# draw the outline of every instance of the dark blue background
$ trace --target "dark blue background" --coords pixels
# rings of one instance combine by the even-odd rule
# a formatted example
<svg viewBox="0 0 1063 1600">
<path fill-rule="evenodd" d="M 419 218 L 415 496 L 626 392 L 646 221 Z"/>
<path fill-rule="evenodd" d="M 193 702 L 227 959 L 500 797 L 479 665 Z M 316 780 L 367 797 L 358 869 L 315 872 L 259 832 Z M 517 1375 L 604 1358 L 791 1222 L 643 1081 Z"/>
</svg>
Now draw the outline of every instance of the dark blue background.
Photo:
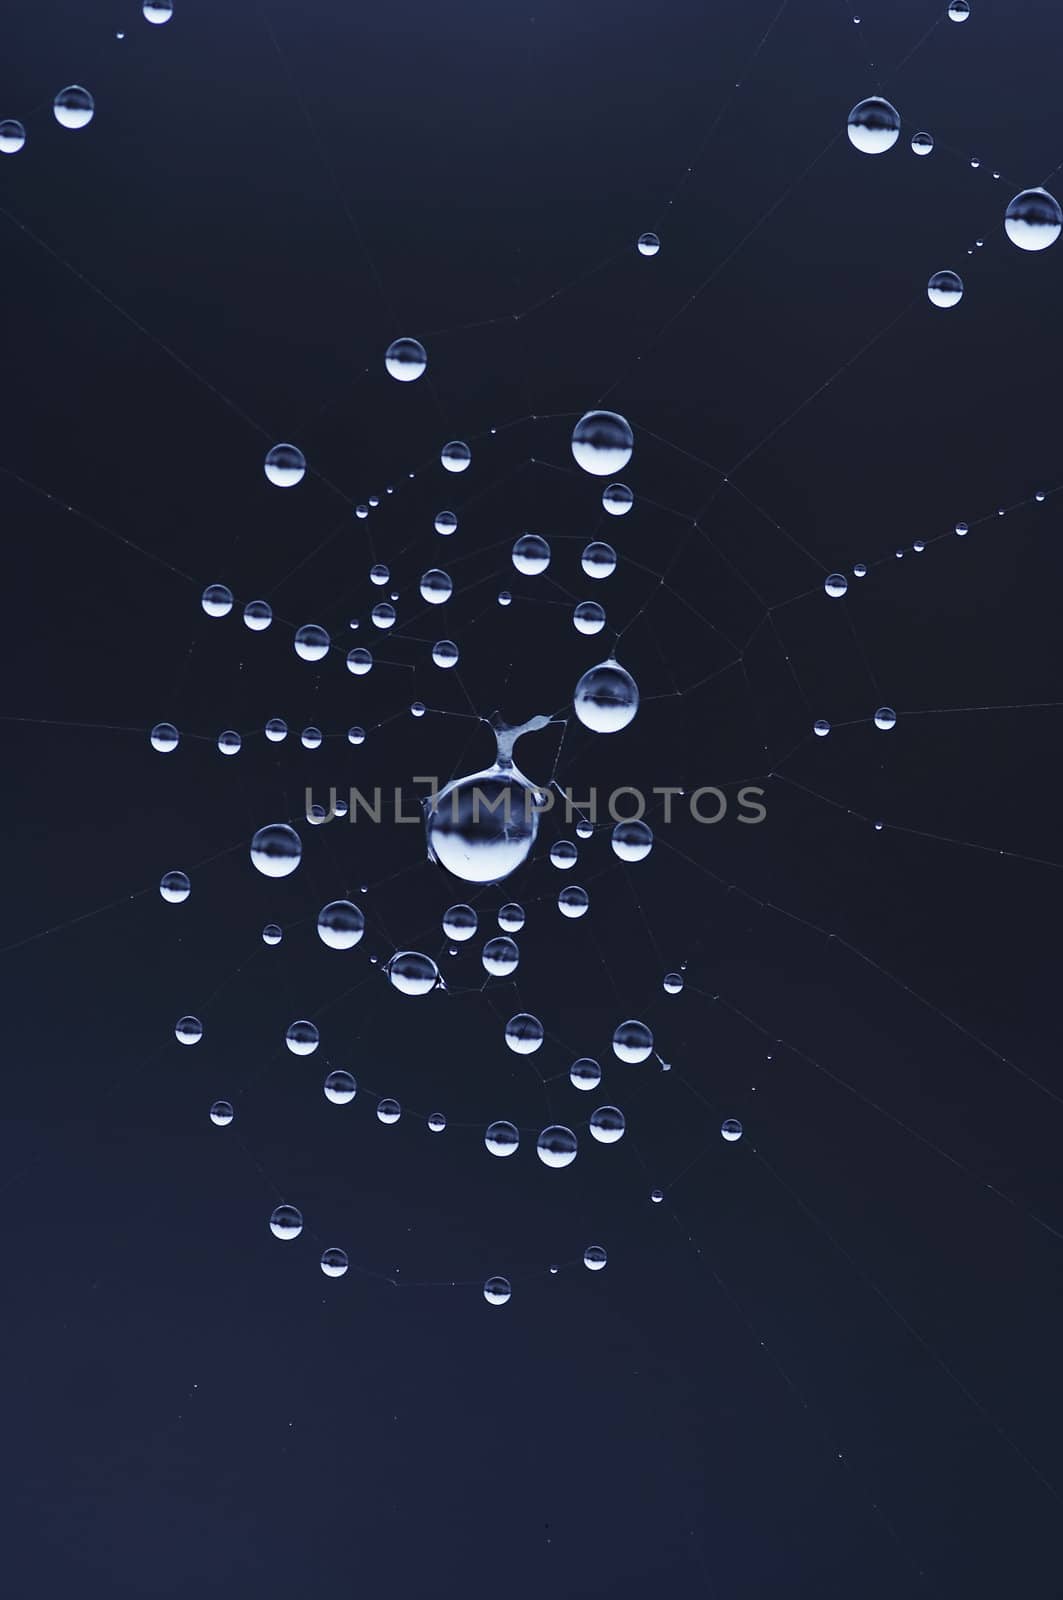
<svg viewBox="0 0 1063 1600">
<path fill-rule="evenodd" d="M 178 4 L 171 25 L 149 28 L 137 5 L 12 2 L 0 75 L 0 112 L 27 122 L 26 150 L 3 163 L 5 692 L 7 799 L 4 1193 L 6 1572 L 16 1595 L 280 1595 L 847 1596 L 1058 1594 L 1060 1250 L 1058 1099 L 1058 709 L 934 712 L 1058 701 L 1059 510 L 1058 420 L 1058 309 L 1063 247 L 1026 257 L 1003 238 L 1004 205 L 1063 161 L 1058 18 L 1046 5 L 982 0 L 959 28 L 937 0 L 845 5 L 488 5 Z M 388 991 L 364 958 L 416 940 L 461 893 L 424 864 L 416 829 L 308 829 L 301 873 L 280 887 L 251 873 L 245 847 L 255 826 L 299 811 L 305 785 L 396 784 L 479 765 L 491 743 L 473 724 L 404 707 L 468 711 L 457 683 L 428 664 L 430 638 L 450 633 L 476 710 L 520 717 L 557 708 L 602 649 L 572 633 L 567 592 L 513 573 L 507 548 L 528 527 L 554 543 L 553 580 L 588 598 L 575 556 L 595 533 L 618 544 L 622 569 L 595 594 L 621 623 L 651 602 L 620 648 L 647 701 L 616 744 L 572 733 L 558 774 L 574 785 L 765 782 L 767 823 L 663 829 L 649 863 L 620 870 L 600 833 L 573 874 L 593 896 L 586 923 L 563 923 L 550 903 L 564 880 L 544 861 L 478 903 L 528 906 L 518 990 L 478 996 L 476 946 L 445 966 L 452 993 L 414 1003 Z M 586 1117 L 565 1079 L 567 1050 L 600 1056 L 631 1131 L 616 1151 L 589 1145 L 566 1174 L 484 1155 L 479 1125 Z M 613 522 L 567 451 L 573 418 L 606 394 L 636 427 L 635 512 Z M 905 119 L 897 149 L 872 161 L 844 139 L 849 105 L 881 87 Z M 264 637 L 202 616 L 197 593 L 210 580 L 273 601 L 279 620 Z M 365 746 L 267 747 L 256 730 L 270 717 L 373 729 Z M 610 1028 L 628 1013 L 652 1019 L 671 1075 L 610 1062 Z M 318 944 L 313 913 L 341 893 L 364 903 L 370 932 L 351 957 Z M 501 1045 L 502 1020 L 521 1004 L 545 1017 L 548 1088 Z M 408 637 L 367 636 L 371 560 L 390 561 Z M 314 473 L 291 495 L 266 485 L 261 456 L 280 438 L 302 444 Z M 383 376 L 383 348 L 404 333 L 425 339 L 429 378 L 403 387 Z M 369 1090 L 477 1125 L 432 1139 L 418 1115 L 381 1128 Z M 51 96 L 72 80 L 96 94 L 94 124 L 72 135 L 51 120 Z M 320 671 L 294 660 L 290 623 L 330 625 L 338 643 Z M 415 580 L 438 562 L 458 586 L 444 617 L 424 617 Z M 277 1046 L 293 1016 L 319 1019 L 324 1048 L 304 1064 Z M 307 1233 L 282 1248 L 264 1226 L 278 1197 L 303 1206 Z M 319 1095 L 326 1058 L 364 1086 L 343 1114 Z M 942 266 L 967 280 L 955 312 L 930 309 L 923 285 Z M 840 604 L 823 597 L 823 573 L 884 557 Z M 163 717 L 203 737 L 160 759 L 145 731 Z M 434 463 L 447 437 L 473 441 L 473 468 L 452 480 Z M 173 866 L 193 871 L 188 905 L 163 906 L 153 885 Z M 357 1268 L 336 1284 L 317 1273 L 320 1243 L 344 1245 Z M 557 749 L 554 733 L 529 737 L 520 758 L 541 781 Z M 489 1310 L 476 1286 L 493 1271 L 513 1277 L 512 1304 Z M 343 673 L 345 639 L 383 657 L 367 680 Z M 210 1128 L 205 1107 L 222 1094 L 238 1104 L 232 1130 Z M 186 1010 L 207 1026 L 195 1052 L 171 1037 Z M 687 960 L 688 992 L 664 998 L 660 973 Z M 462 516 L 449 544 L 430 525 L 445 502 Z M 247 735 L 235 762 L 212 747 L 227 726 Z M 610 1249 L 600 1276 L 578 1264 L 592 1238 Z M 883 736 L 866 719 L 885 701 L 901 720 Z M 722 1114 L 747 1124 L 736 1147 L 715 1136 Z M 635 236 L 657 225 L 660 257 L 638 257 Z M 917 126 L 939 140 L 929 160 L 907 149 Z M 277 951 L 258 941 L 272 919 L 290 928 Z M 714 474 L 755 451 L 727 489 Z M 350 506 L 383 495 L 367 524 Z"/>
</svg>

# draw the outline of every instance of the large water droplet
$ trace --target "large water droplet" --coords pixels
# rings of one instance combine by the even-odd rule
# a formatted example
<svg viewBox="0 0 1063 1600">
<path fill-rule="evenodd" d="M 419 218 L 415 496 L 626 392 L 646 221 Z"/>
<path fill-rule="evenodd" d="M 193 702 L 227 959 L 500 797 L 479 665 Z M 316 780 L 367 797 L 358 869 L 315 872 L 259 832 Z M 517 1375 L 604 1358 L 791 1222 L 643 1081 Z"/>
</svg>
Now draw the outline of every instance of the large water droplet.
<svg viewBox="0 0 1063 1600">
<path fill-rule="evenodd" d="M 181 871 L 170 871 L 163 874 L 160 883 L 160 896 L 168 903 L 181 903 L 189 897 L 191 887 L 188 875 Z"/>
<path fill-rule="evenodd" d="M 359 907 L 345 899 L 328 903 L 319 913 L 317 921 L 317 931 L 323 943 L 332 949 L 347 950 L 358 944 L 364 934 L 365 918 Z"/>
<path fill-rule="evenodd" d="M 92 121 L 94 114 L 94 99 L 90 92 L 80 85 L 72 85 L 62 90 L 57 94 L 53 103 L 53 108 L 56 121 L 64 128 L 72 130 L 82 129 Z"/>
<path fill-rule="evenodd" d="M 639 690 L 632 676 L 614 660 L 607 660 L 590 669 L 580 679 L 573 694 L 573 704 L 576 715 L 580 722 L 591 731 L 606 734 L 620 731 L 628 726 L 636 715 L 639 704 Z"/>
<path fill-rule="evenodd" d="M 306 460 L 301 450 L 289 443 L 280 443 L 271 448 L 265 457 L 264 470 L 269 482 L 278 487 L 292 487 L 302 481 L 306 471 Z"/>
<path fill-rule="evenodd" d="M 519 1131 L 511 1122 L 499 1121 L 490 1125 L 486 1131 L 484 1142 L 487 1149 L 493 1156 L 505 1158 L 516 1152 L 519 1146 Z"/>
<path fill-rule="evenodd" d="M 276 878 L 286 877 L 296 870 L 301 859 L 302 845 L 298 834 L 289 824 L 275 823 L 260 828 L 253 837 L 251 844 L 251 860 L 256 869 L 265 876 Z"/>
<path fill-rule="evenodd" d="M 617 1026 L 613 1033 L 612 1046 L 613 1050 L 618 1059 L 629 1064 L 640 1063 L 649 1057 L 653 1049 L 653 1035 L 651 1029 L 644 1023 L 636 1019 L 628 1019 Z"/>
<path fill-rule="evenodd" d="M 629 423 L 621 415 L 607 411 L 590 411 L 580 418 L 573 431 L 571 442 L 572 453 L 578 465 L 587 472 L 596 476 L 609 476 L 623 469 L 631 458 L 633 447 L 633 435 Z"/>
<path fill-rule="evenodd" d="M 1040 251 L 1052 245 L 1058 238 L 1063 227 L 1063 211 L 1054 197 L 1042 188 L 1033 188 L 1020 192 L 1008 205 L 1005 217 L 1005 230 L 1009 239 L 1019 248 L 1028 252 Z"/>
<path fill-rule="evenodd" d="M 385 355 L 385 364 L 388 374 L 400 382 L 411 382 L 421 377 L 426 370 L 427 356 L 423 346 L 417 340 L 410 338 L 400 338 L 390 344 Z"/>
<path fill-rule="evenodd" d="M 352 1074 L 342 1068 L 329 1072 L 324 1081 L 323 1089 L 326 1098 L 332 1105 L 347 1105 L 355 1098 L 357 1091 L 356 1081 Z"/>
<path fill-rule="evenodd" d="M 958 304 L 962 298 L 964 288 L 962 280 L 958 274 L 950 270 L 943 270 L 934 273 L 928 280 L 927 293 L 930 303 L 937 308 L 951 308 Z"/>
<path fill-rule="evenodd" d="M 544 1165 L 556 1169 L 567 1167 L 575 1160 L 578 1152 L 578 1144 L 576 1136 L 572 1130 L 562 1125 L 552 1125 L 543 1129 L 537 1140 L 537 1155 Z"/>
<path fill-rule="evenodd" d="M 439 973 L 435 962 L 424 953 L 413 951 L 401 951 L 395 953 L 386 965 L 385 970 L 392 986 L 405 995 L 420 996 L 432 991 L 439 982 Z"/>
<path fill-rule="evenodd" d="M 887 152 L 896 144 L 900 129 L 900 117 L 893 105 L 885 99 L 876 96 L 861 101 L 850 110 L 847 126 L 848 137 L 854 148 L 861 152 L 874 155 Z"/>
<path fill-rule="evenodd" d="M 298 1237 L 302 1230 L 303 1220 L 301 1212 L 293 1205 L 283 1204 L 276 1207 L 272 1213 L 269 1222 L 270 1230 L 278 1239 L 289 1241 Z"/>
</svg>

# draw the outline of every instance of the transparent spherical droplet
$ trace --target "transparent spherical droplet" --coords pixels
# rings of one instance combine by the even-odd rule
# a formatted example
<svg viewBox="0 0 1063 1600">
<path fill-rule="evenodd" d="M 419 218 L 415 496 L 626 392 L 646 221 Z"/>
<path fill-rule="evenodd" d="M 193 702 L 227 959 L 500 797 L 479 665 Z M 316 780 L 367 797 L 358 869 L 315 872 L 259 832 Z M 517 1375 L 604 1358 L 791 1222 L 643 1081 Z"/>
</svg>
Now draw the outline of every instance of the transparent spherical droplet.
<svg viewBox="0 0 1063 1600">
<path fill-rule="evenodd" d="M 923 553 L 925 550 L 925 542 L 917 539 L 913 544 L 913 551 L 916 553 Z"/>
<path fill-rule="evenodd" d="M 282 943 L 283 932 L 280 926 L 274 923 L 270 923 L 265 925 L 262 931 L 262 938 L 265 945 L 274 946 Z"/>
<path fill-rule="evenodd" d="M 633 435 L 629 423 L 621 415 L 607 411 L 592 411 L 583 415 L 574 428 L 571 440 L 571 449 L 577 464 L 585 471 L 596 476 L 609 476 L 623 469 L 631 458 L 633 447 Z"/>
<path fill-rule="evenodd" d="M 441 463 L 445 470 L 452 473 L 461 473 L 467 469 L 471 461 L 471 452 L 469 446 L 464 442 L 454 440 L 444 445 L 440 457 Z"/>
<path fill-rule="evenodd" d="M 302 1057 L 310 1055 L 317 1050 L 320 1040 L 319 1030 L 314 1024 L 304 1019 L 300 1019 L 291 1023 L 286 1030 L 285 1039 L 286 1046 L 292 1054 Z"/>
<path fill-rule="evenodd" d="M 483 1295 L 488 1304 L 495 1306 L 500 1306 L 505 1304 L 510 1300 L 512 1291 L 508 1279 L 498 1276 L 487 1279 L 483 1288 Z"/>
<path fill-rule="evenodd" d="M 593 541 L 584 548 L 581 557 L 581 568 L 587 576 L 596 580 L 602 580 L 612 575 L 617 565 L 617 555 L 615 549 L 607 543 L 600 541 Z"/>
<path fill-rule="evenodd" d="M 265 457 L 264 466 L 265 475 L 270 483 L 276 486 L 285 488 L 294 486 L 301 482 L 306 473 L 306 460 L 301 450 L 291 443 L 280 443 L 271 448 Z"/>
<path fill-rule="evenodd" d="M 80 85 L 72 85 L 58 92 L 53 103 L 53 109 L 56 120 L 62 127 L 72 130 L 82 129 L 92 121 L 94 114 L 94 99 L 90 92 Z"/>
<path fill-rule="evenodd" d="M 371 620 L 374 626 L 383 631 L 388 630 L 394 626 L 396 619 L 395 607 L 389 602 L 381 602 L 374 606 L 371 613 Z"/>
<path fill-rule="evenodd" d="M 175 1025 L 175 1038 L 184 1045 L 195 1045 L 200 1041 L 203 1035 L 203 1025 L 199 1019 L 191 1015 L 187 1015 L 180 1018 Z"/>
<path fill-rule="evenodd" d="M 534 844 L 539 825 L 538 792 L 512 765 L 498 766 L 454 780 L 432 798 L 425 815 L 428 856 L 464 882 L 485 884 L 503 880 L 526 860 Z"/>
<path fill-rule="evenodd" d="M 349 651 L 346 657 L 346 667 L 349 672 L 357 676 L 364 676 L 373 669 L 373 657 L 371 651 L 363 647 L 355 647 Z"/>
<path fill-rule="evenodd" d="M 970 16 L 970 6 L 967 0 L 951 0 L 947 10 L 947 14 L 950 21 L 960 23 L 965 22 Z"/>
<path fill-rule="evenodd" d="M 268 721 L 264 730 L 266 738 L 271 742 L 278 743 L 284 741 L 288 734 L 288 728 L 283 719 L 273 718 Z"/>
<path fill-rule="evenodd" d="M 433 990 L 439 981 L 439 973 L 435 962 L 424 953 L 413 951 L 399 951 L 394 954 L 387 964 L 385 970 L 391 985 L 401 993 L 410 996 L 421 996 Z"/>
<path fill-rule="evenodd" d="M 266 601 L 260 600 L 252 600 L 245 605 L 243 611 L 243 620 L 245 625 L 249 630 L 259 632 L 268 629 L 272 621 L 272 609 Z"/>
<path fill-rule="evenodd" d="M 623 1136 L 627 1125 L 622 1112 L 616 1106 L 603 1106 L 596 1109 L 591 1116 L 589 1124 L 591 1135 L 599 1143 L 608 1144 L 617 1143 Z"/>
<path fill-rule="evenodd" d="M 358 726 L 353 726 L 348 729 L 347 738 L 349 743 L 353 746 L 357 746 L 363 744 L 366 737 L 365 730 Z"/>
<path fill-rule="evenodd" d="M 930 303 L 937 308 L 951 308 L 958 304 L 962 298 L 964 290 L 963 282 L 958 274 L 950 270 L 944 270 L 933 273 L 928 281 L 927 293 Z"/>
<path fill-rule="evenodd" d="M 848 582 L 845 576 L 840 573 L 831 573 L 824 582 L 825 593 L 832 598 L 840 598 L 847 592 Z"/>
<path fill-rule="evenodd" d="M 512 562 L 517 571 L 525 575 L 532 576 L 540 575 L 549 568 L 551 557 L 550 545 L 546 539 L 536 534 L 525 533 L 515 541 L 512 551 Z"/>
<path fill-rule="evenodd" d="M 614 853 L 620 860 L 631 863 L 642 861 L 648 857 L 652 849 L 654 840 L 652 830 L 648 824 L 640 820 L 619 821 L 612 830 L 611 843 Z"/>
<path fill-rule="evenodd" d="M 371 567 L 369 575 L 371 582 L 377 586 L 383 586 L 387 584 L 390 578 L 390 570 L 385 564 L 379 563 Z"/>
<path fill-rule="evenodd" d="M 330 1278 L 338 1278 L 343 1276 L 347 1273 L 349 1264 L 347 1253 L 338 1247 L 329 1247 L 324 1250 L 320 1258 L 320 1266 L 323 1274 Z"/>
<path fill-rule="evenodd" d="M 572 1064 L 569 1070 L 570 1081 L 575 1088 L 582 1091 L 590 1091 L 597 1087 L 601 1080 L 602 1074 L 600 1066 L 597 1061 L 590 1058 L 580 1058 Z"/>
<path fill-rule="evenodd" d="M 515 941 L 506 936 L 499 936 L 486 941 L 481 953 L 481 959 L 484 969 L 491 977 L 507 977 L 517 970 L 519 963 L 519 950 Z"/>
<path fill-rule="evenodd" d="M 458 527 L 458 519 L 455 513 L 449 510 L 443 510 L 437 513 L 434 522 L 435 531 L 442 536 L 451 536 Z"/>
<path fill-rule="evenodd" d="M 1008 205 L 1005 216 L 1005 230 L 1008 237 L 1018 248 L 1031 252 L 1043 250 L 1053 244 L 1058 238 L 1063 227 L 1063 211 L 1054 197 L 1042 188 L 1033 188 L 1020 192 Z"/>
<path fill-rule="evenodd" d="M 601 1271 L 607 1263 L 607 1253 L 603 1246 L 591 1245 L 586 1248 L 583 1258 L 584 1264 L 587 1269 L 593 1271 Z"/>
<path fill-rule="evenodd" d="M 417 340 L 410 338 L 400 338 L 390 344 L 385 355 L 385 364 L 388 374 L 399 382 L 411 382 L 421 377 L 426 370 L 427 358 L 424 348 Z"/>
<path fill-rule="evenodd" d="M 544 1036 L 543 1024 L 538 1019 L 529 1013 L 517 1013 L 506 1024 L 504 1037 L 507 1045 L 513 1052 L 524 1055 L 533 1053 L 541 1047 Z"/>
<path fill-rule="evenodd" d="M 432 662 L 438 667 L 445 670 L 452 668 L 458 663 L 460 653 L 458 646 L 452 640 L 440 640 L 432 647 Z"/>
<path fill-rule="evenodd" d="M 897 719 L 896 713 L 892 708 L 884 706 L 877 709 L 874 714 L 874 724 L 877 729 L 884 731 L 889 731 L 895 727 Z"/>
<path fill-rule="evenodd" d="M 359 907 L 346 900 L 337 900 L 323 907 L 317 917 L 317 931 L 322 942 L 331 949 L 347 950 L 357 945 L 363 936 L 365 924 L 364 916 Z"/>
<path fill-rule="evenodd" d="M 513 933 L 521 931 L 525 923 L 525 913 L 523 908 L 515 902 L 503 904 L 497 914 L 497 924 L 505 933 Z"/>
<path fill-rule="evenodd" d="M 324 1081 L 323 1089 L 326 1099 L 332 1104 L 340 1106 L 349 1104 L 356 1097 L 357 1085 L 354 1076 L 346 1070 L 337 1069 L 329 1072 Z"/>
<path fill-rule="evenodd" d="M 177 748 L 179 741 L 179 734 L 177 728 L 171 723 L 159 723 L 151 730 L 150 741 L 153 749 L 160 753 L 170 753 Z"/>
<path fill-rule="evenodd" d="M 233 608 L 233 596 L 231 590 L 224 585 L 215 583 L 208 586 L 203 592 L 201 599 L 202 610 L 210 617 L 219 618 L 226 616 Z"/>
<path fill-rule="evenodd" d="M 868 572 L 868 568 L 865 562 L 859 562 L 854 565 L 853 572 L 857 578 L 862 578 L 866 576 Z"/>
<path fill-rule="evenodd" d="M 900 129 L 900 118 L 895 108 L 887 100 L 876 96 L 861 101 L 850 110 L 847 126 L 848 137 L 854 148 L 862 153 L 873 154 L 884 153 L 892 148 L 897 141 Z"/>
<path fill-rule="evenodd" d="M 401 1116 L 401 1106 L 397 1100 L 390 1098 L 383 1098 L 378 1103 L 376 1113 L 379 1121 L 386 1125 L 393 1125 L 398 1122 Z"/>
<path fill-rule="evenodd" d="M 602 494 L 602 506 L 607 513 L 616 516 L 624 515 L 631 510 L 634 499 L 633 492 L 625 485 L 621 483 L 613 483 L 606 486 Z"/>
<path fill-rule="evenodd" d="M 171 0 L 144 0 L 142 7 L 142 14 L 149 23 L 160 25 L 167 23 L 172 17 L 174 8 Z"/>
<path fill-rule="evenodd" d="M 423 599 L 429 604 L 438 605 L 446 602 L 453 592 L 453 583 L 449 575 L 440 569 L 431 569 L 424 573 L 420 581 L 419 591 Z"/>
<path fill-rule="evenodd" d="M 934 150 L 934 137 L 927 131 L 918 131 L 911 136 L 910 147 L 912 152 L 918 156 L 927 156 Z"/>
<path fill-rule="evenodd" d="M 552 1125 L 543 1129 L 538 1136 L 536 1148 L 539 1159 L 546 1166 L 555 1169 L 567 1167 L 575 1160 L 578 1152 L 578 1143 L 575 1133 L 569 1128 L 562 1125 Z"/>
<path fill-rule="evenodd" d="M 580 679 L 573 694 L 573 706 L 578 720 L 592 732 L 610 734 L 624 729 L 632 722 L 639 708 L 639 690 L 632 676 L 614 660 L 609 660 L 589 669 Z"/>
<path fill-rule="evenodd" d="M 444 913 L 442 921 L 443 930 L 449 939 L 455 942 L 465 942 L 474 937 L 478 927 L 478 915 L 472 907 L 464 903 L 459 903 L 449 907 Z"/>
<path fill-rule="evenodd" d="M 311 662 L 319 661 L 327 655 L 330 645 L 330 637 L 326 629 L 316 624 L 307 624 L 300 627 L 295 634 L 294 643 L 295 652 L 301 659 Z"/>
<path fill-rule="evenodd" d="M 550 849 L 549 856 L 552 865 L 561 870 L 567 870 L 576 864 L 578 857 L 578 850 L 572 841 L 562 839 L 555 842 Z"/>
<path fill-rule="evenodd" d="M 369 508 L 367 504 L 358 504 L 355 508 L 355 515 L 359 520 L 363 520 L 367 518 L 369 513 Z"/>
<path fill-rule="evenodd" d="M 439 1133 L 445 1130 L 447 1123 L 445 1115 L 440 1112 L 432 1112 L 427 1119 L 427 1125 L 430 1131 L 434 1133 Z"/>
<path fill-rule="evenodd" d="M 218 1100 L 211 1105 L 209 1113 L 210 1120 L 215 1126 L 224 1127 L 230 1125 L 234 1119 L 234 1109 L 231 1103 L 224 1100 Z"/>
<path fill-rule="evenodd" d="M 294 829 L 285 823 L 275 823 L 260 828 L 253 837 L 250 849 L 252 863 L 259 872 L 266 876 L 276 878 L 286 877 L 296 870 L 301 859 L 302 845 L 299 836 Z"/>
<path fill-rule="evenodd" d="M 578 603 L 573 612 L 573 623 L 576 631 L 586 636 L 592 636 L 601 632 L 606 623 L 606 613 L 603 607 L 597 602 L 586 601 Z"/>
<path fill-rule="evenodd" d="M 290 1241 L 298 1237 L 302 1230 L 303 1220 L 301 1212 L 293 1205 L 283 1204 L 276 1207 L 271 1215 L 269 1223 L 270 1229 L 274 1236 L 281 1240 Z"/>
<path fill-rule="evenodd" d="M 663 977 L 662 984 L 665 992 L 670 995 L 674 995 L 682 992 L 684 985 L 684 979 L 682 973 L 678 972 L 669 972 Z"/>
<path fill-rule="evenodd" d="M 743 1129 L 740 1121 L 728 1118 L 721 1123 L 721 1134 L 726 1142 L 735 1142 L 742 1137 Z"/>
<path fill-rule="evenodd" d="M 654 256 L 660 251 L 660 239 L 655 233 L 648 232 L 638 236 L 637 247 L 640 254 L 647 257 Z"/>
<path fill-rule="evenodd" d="M 26 140 L 25 128 L 20 122 L 14 119 L 6 119 L 0 122 L 0 153 L 5 154 L 18 153 L 24 147 Z"/>
<path fill-rule="evenodd" d="M 831 732 L 831 724 L 825 719 L 817 719 L 813 726 L 814 734 L 818 737 L 825 737 Z"/>
<path fill-rule="evenodd" d="M 221 754 L 228 756 L 232 756 L 238 753 L 242 745 L 241 735 L 236 730 L 225 730 L 218 736 L 217 747 Z"/>
<path fill-rule="evenodd" d="M 189 897 L 191 888 L 190 880 L 187 874 L 182 871 L 175 870 L 164 873 L 161 878 L 159 888 L 160 894 L 164 901 L 175 904 L 184 902 Z"/>
<path fill-rule="evenodd" d="M 567 885 L 559 892 L 557 903 L 561 914 L 570 919 L 577 919 L 585 915 L 589 907 L 589 897 L 585 889 L 577 885 Z"/>
<path fill-rule="evenodd" d="M 655 1188 L 650 1191 L 650 1198 L 652 1203 L 657 1204 L 661 1203 L 664 1197 L 662 1189 Z"/>
<path fill-rule="evenodd" d="M 497 602 L 501 607 L 508 607 L 512 602 L 512 594 L 507 590 L 503 590 L 498 593 Z"/>
<path fill-rule="evenodd" d="M 576 824 L 575 830 L 578 838 L 582 840 L 590 839 L 594 833 L 594 824 L 587 819 L 581 817 Z"/>
<path fill-rule="evenodd" d="M 628 1019 L 617 1026 L 613 1033 L 612 1044 L 613 1051 L 619 1060 L 630 1064 L 639 1063 L 647 1059 L 653 1051 L 653 1033 L 646 1024 L 636 1019 Z"/>
<path fill-rule="evenodd" d="M 484 1141 L 486 1148 L 492 1155 L 502 1158 L 510 1156 L 516 1152 L 519 1146 L 519 1131 L 512 1123 L 505 1121 L 498 1121 L 491 1124 L 486 1131 Z"/>
</svg>

